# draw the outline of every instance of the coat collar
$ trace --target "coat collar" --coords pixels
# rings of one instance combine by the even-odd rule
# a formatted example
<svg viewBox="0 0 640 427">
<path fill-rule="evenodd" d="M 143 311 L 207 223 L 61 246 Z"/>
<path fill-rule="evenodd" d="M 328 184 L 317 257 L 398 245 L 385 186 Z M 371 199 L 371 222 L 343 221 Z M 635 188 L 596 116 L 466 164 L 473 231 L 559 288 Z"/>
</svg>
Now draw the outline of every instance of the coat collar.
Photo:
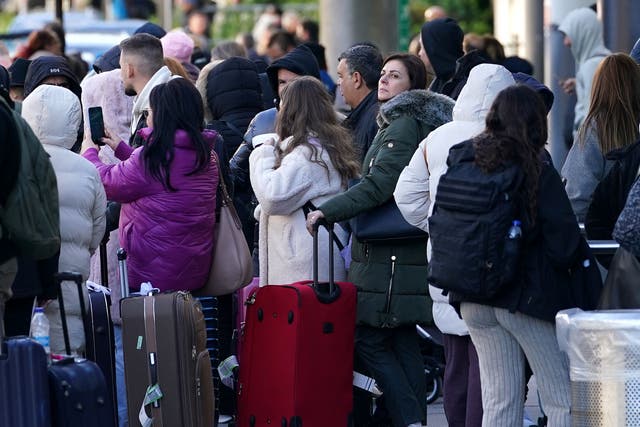
<svg viewBox="0 0 640 427">
<path fill-rule="evenodd" d="M 449 97 L 426 90 L 421 90 L 417 89 L 403 92 L 397 95 L 390 100 L 382 104 L 377 118 L 378 124 L 381 128 L 402 115 L 408 115 L 416 120 L 434 128 L 451 121 L 454 101 Z"/>
</svg>

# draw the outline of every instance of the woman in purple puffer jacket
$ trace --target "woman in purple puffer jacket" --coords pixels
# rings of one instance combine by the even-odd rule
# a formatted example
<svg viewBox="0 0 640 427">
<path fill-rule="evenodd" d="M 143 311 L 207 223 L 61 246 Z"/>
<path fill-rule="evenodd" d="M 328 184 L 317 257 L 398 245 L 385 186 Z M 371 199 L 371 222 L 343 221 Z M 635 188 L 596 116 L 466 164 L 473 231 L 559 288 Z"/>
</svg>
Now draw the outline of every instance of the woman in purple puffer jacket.
<svg viewBox="0 0 640 427">
<path fill-rule="evenodd" d="M 83 156 L 93 163 L 99 171 L 108 199 L 122 203 L 119 226 L 120 245 L 128 251 L 128 274 L 130 287 L 135 290 L 145 281 L 162 290 L 194 290 L 204 285 L 211 264 L 218 170 L 217 160 L 211 154 L 216 132 L 203 130 L 203 107 L 200 95 L 193 84 L 179 77 L 154 88 L 150 95 L 150 108 L 147 121 L 153 126 L 139 131 L 145 142 L 143 146 L 134 150 L 123 141 L 116 142 L 108 136 L 101 140 L 114 149 L 116 155 L 122 162 L 115 165 L 105 165 L 98 157 L 99 147 L 88 140 L 83 145 Z"/>
</svg>

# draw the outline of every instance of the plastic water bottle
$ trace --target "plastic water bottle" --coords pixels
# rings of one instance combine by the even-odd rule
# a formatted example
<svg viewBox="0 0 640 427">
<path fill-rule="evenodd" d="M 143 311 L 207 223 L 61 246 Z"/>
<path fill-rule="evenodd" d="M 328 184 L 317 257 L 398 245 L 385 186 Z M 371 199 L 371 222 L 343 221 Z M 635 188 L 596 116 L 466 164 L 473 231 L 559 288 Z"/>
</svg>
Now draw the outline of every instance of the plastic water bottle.
<svg viewBox="0 0 640 427">
<path fill-rule="evenodd" d="M 508 232 L 508 239 L 512 240 L 516 239 L 520 239 L 522 236 L 521 223 L 522 222 L 518 220 L 514 220 L 511 225 Z"/>
<path fill-rule="evenodd" d="M 521 222 L 518 220 L 513 220 L 512 224 L 508 230 L 504 245 L 504 257 L 503 261 L 504 265 L 503 270 L 502 283 L 509 283 L 516 278 L 519 262 L 522 233 Z"/>
<path fill-rule="evenodd" d="M 30 332 L 31 337 L 45 348 L 45 352 L 49 357 L 50 351 L 49 336 L 50 328 L 50 324 L 48 319 L 46 316 L 42 307 L 36 307 L 34 314 L 31 321 Z"/>
</svg>

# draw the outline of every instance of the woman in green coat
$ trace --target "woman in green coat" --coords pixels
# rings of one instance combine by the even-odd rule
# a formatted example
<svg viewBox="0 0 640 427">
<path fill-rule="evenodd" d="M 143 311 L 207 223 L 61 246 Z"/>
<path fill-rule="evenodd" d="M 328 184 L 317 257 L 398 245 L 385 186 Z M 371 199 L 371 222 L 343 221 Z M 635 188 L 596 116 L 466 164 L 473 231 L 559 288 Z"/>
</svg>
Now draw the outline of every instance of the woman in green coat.
<svg viewBox="0 0 640 427">
<path fill-rule="evenodd" d="M 426 423 L 426 385 L 424 379 L 424 368 L 415 324 L 432 322 L 431 305 L 427 284 L 426 239 L 361 242 L 354 235 L 352 245 L 352 261 L 348 278 L 358 288 L 356 354 L 384 392 L 386 405 L 396 427 L 419 426 Z M 380 128 L 364 160 L 361 181 L 347 191 L 325 202 L 307 216 L 307 225 L 310 229 L 318 219 L 323 218 L 332 223 L 348 219 L 366 211 L 375 209 L 391 199 L 400 173 L 409 162 L 419 143 L 435 128 L 451 120 L 453 102 L 450 98 L 424 90 L 426 86 L 426 70 L 418 57 L 407 54 L 396 54 L 387 58 L 383 65 L 378 88 L 378 99 L 381 103 L 378 123 Z"/>
</svg>

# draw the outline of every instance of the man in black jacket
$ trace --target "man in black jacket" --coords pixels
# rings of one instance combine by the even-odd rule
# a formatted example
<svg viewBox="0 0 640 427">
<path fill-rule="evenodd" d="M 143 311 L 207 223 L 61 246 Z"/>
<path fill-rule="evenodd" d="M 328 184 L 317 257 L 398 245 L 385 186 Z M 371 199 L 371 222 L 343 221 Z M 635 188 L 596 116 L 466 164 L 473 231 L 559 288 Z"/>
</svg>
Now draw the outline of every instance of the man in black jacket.
<svg viewBox="0 0 640 427">
<path fill-rule="evenodd" d="M 477 65 L 489 61 L 476 50 L 471 51 L 465 55 L 462 48 L 464 35 L 456 21 L 450 18 L 444 18 L 427 22 L 422 25 L 419 56 L 427 68 L 428 73 L 436 76 L 428 89 L 434 92 L 446 95 L 456 100 L 467 81 L 471 69 Z"/>
<path fill-rule="evenodd" d="M 351 47 L 338 56 L 337 73 L 338 77 L 337 84 L 345 102 L 353 109 L 343 124 L 353 132 L 354 144 L 362 162 L 378 130 L 376 119 L 378 111 L 377 89 L 378 81 L 382 67 L 382 56 L 378 49 L 374 46 L 366 44 L 359 44 Z"/>
</svg>

